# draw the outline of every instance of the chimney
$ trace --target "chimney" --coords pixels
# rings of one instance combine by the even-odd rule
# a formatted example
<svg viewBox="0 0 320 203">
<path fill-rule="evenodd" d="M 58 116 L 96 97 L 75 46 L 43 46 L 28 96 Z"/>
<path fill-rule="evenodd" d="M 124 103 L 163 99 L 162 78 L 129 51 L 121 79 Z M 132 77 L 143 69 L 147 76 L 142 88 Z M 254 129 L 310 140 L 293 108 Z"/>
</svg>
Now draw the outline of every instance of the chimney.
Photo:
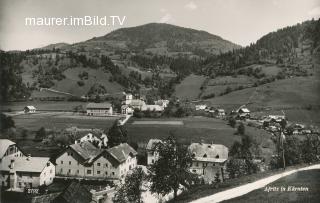
<svg viewBox="0 0 320 203">
<path fill-rule="evenodd" d="M 15 160 L 13 159 L 11 159 L 11 162 L 9 168 L 12 169 L 14 168 L 14 164 Z"/>
</svg>

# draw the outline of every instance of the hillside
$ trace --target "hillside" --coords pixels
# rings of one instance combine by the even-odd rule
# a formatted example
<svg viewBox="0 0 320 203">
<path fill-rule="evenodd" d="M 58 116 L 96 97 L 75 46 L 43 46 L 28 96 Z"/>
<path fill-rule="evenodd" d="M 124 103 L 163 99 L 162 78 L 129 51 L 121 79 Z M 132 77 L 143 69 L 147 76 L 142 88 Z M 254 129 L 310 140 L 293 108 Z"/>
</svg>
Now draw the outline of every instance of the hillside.
<svg viewBox="0 0 320 203">
<path fill-rule="evenodd" d="M 73 45 L 73 47 L 80 47 L 88 51 L 93 49 L 98 50 L 114 51 L 115 50 L 140 51 L 169 55 L 176 52 L 182 52 L 182 53 L 198 55 L 215 54 L 223 53 L 241 47 L 220 37 L 209 33 L 208 32 L 185 28 L 168 24 L 152 23 L 139 26 L 119 29 L 101 37 L 96 37 L 87 41 Z"/>
</svg>

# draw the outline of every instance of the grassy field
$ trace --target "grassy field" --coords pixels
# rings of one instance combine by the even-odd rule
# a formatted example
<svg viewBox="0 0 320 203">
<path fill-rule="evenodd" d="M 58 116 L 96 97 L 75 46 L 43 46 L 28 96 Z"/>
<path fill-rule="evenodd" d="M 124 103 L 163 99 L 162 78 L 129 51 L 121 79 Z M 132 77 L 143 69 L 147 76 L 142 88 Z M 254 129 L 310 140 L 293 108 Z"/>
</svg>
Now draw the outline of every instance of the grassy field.
<svg viewBox="0 0 320 203">
<path fill-rule="evenodd" d="M 180 84 L 176 86 L 174 95 L 183 100 L 185 99 L 194 100 L 192 99 L 197 99 L 199 95 L 201 92 L 200 88 L 206 78 L 204 76 L 200 76 L 194 75 L 192 74 L 184 79 Z"/>
<path fill-rule="evenodd" d="M 66 78 L 60 81 L 56 82 L 56 83 L 52 88 L 57 90 L 66 92 L 79 96 L 81 96 L 87 93 L 93 84 L 97 83 L 102 85 L 106 88 L 107 92 L 107 93 L 111 93 L 122 92 L 123 90 L 122 86 L 115 82 L 109 82 L 110 73 L 106 73 L 100 69 L 78 68 L 71 68 L 73 69 L 68 69 L 62 73 L 66 76 Z M 80 78 L 78 77 L 79 73 L 83 72 L 84 71 L 88 72 L 89 78 L 88 76 L 88 80 L 81 80 L 84 82 L 84 86 L 80 87 L 77 83 L 77 81 L 80 81 Z"/>
<path fill-rule="evenodd" d="M 147 143 L 149 139 L 156 138 L 167 138 L 170 134 L 174 134 L 178 141 L 185 144 L 189 144 L 192 142 L 201 142 L 218 144 L 222 144 L 230 148 L 235 141 L 241 141 L 241 136 L 235 134 L 236 129 L 232 128 L 228 125 L 226 121 L 212 118 L 198 117 L 187 117 L 189 118 L 178 119 L 174 119 L 178 121 L 183 121 L 184 125 L 175 125 L 167 124 L 169 125 L 160 124 L 162 125 L 152 124 L 144 125 L 132 124 L 135 120 L 127 124 L 126 127 L 128 131 L 129 137 L 129 141 L 135 142 L 139 143 L 139 146 L 143 146 Z M 261 153 L 268 161 L 271 156 L 275 148 L 273 143 L 271 140 L 271 135 L 263 130 L 258 129 L 250 127 L 246 127 L 246 133 L 256 141 L 260 147 Z M 152 119 L 153 121 L 160 120 L 175 120 L 170 118 L 171 119 Z M 149 119 L 142 119 L 145 120 L 151 120 Z"/>
<path fill-rule="evenodd" d="M 311 170 L 307 171 L 301 171 L 285 177 L 280 179 L 274 183 L 267 185 L 273 187 L 279 187 L 284 186 L 282 187 L 288 188 L 288 186 L 302 187 L 306 187 L 310 190 L 306 192 L 298 192 L 288 191 L 284 192 L 279 191 L 277 192 L 267 192 L 263 190 L 266 188 L 259 189 L 249 193 L 243 196 L 226 201 L 223 201 L 229 203 L 238 202 L 242 203 L 253 202 L 319 202 L 320 198 L 320 170 Z"/>
<path fill-rule="evenodd" d="M 93 119 L 89 116 L 86 120 L 82 117 L 78 118 L 75 117 L 65 116 L 64 117 L 65 113 L 42 113 L 38 114 L 21 115 L 13 117 L 16 127 L 25 129 L 33 131 L 33 130 L 37 130 L 42 127 L 49 129 L 54 129 L 59 130 L 74 126 L 81 128 L 91 129 L 94 128 L 105 129 L 110 127 L 117 118 L 115 117 L 110 117 Z"/>
<path fill-rule="evenodd" d="M 57 102 L 53 101 L 42 101 L 44 102 L 36 101 L 38 102 L 31 101 L 27 101 L 25 102 L 16 102 L 6 103 L 2 103 L 0 107 L 1 107 L 0 111 L 6 111 L 9 109 L 11 109 L 11 111 L 23 111 L 24 107 L 28 105 L 34 105 L 37 109 L 39 111 L 51 110 L 62 111 L 73 111 L 75 107 L 76 107 L 80 105 L 84 106 L 88 103 L 82 102 L 73 102 L 61 101 Z"/>
</svg>

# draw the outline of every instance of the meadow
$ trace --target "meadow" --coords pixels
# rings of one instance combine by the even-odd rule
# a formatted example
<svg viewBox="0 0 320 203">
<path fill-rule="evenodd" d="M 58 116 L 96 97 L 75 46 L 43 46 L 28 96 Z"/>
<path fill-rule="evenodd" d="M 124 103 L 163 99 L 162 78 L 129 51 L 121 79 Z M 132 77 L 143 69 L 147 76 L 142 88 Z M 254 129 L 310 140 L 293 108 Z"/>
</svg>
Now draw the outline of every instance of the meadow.
<svg viewBox="0 0 320 203">
<path fill-rule="evenodd" d="M 179 84 L 175 87 L 175 96 L 183 100 L 188 99 L 190 100 L 197 99 L 201 91 L 200 87 L 201 87 L 206 78 L 206 77 L 192 74 L 187 77 Z"/>
</svg>

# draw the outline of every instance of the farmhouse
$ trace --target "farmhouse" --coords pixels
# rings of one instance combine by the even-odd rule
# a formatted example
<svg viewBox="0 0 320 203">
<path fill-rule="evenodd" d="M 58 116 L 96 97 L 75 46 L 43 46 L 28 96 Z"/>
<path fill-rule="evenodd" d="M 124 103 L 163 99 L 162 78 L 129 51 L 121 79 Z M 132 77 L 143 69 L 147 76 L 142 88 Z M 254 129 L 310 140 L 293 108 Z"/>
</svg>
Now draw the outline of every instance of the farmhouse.
<svg viewBox="0 0 320 203">
<path fill-rule="evenodd" d="M 107 147 L 107 144 L 108 140 L 107 135 L 103 133 L 99 134 L 91 133 L 89 133 L 85 135 L 76 140 L 75 143 L 76 144 L 78 143 L 89 142 L 99 147 L 99 148 L 106 147 Z"/>
<path fill-rule="evenodd" d="M 26 156 L 23 153 L 18 147 L 15 143 L 7 139 L 0 139 L 0 162 L 1 164 L 1 160 L 6 157 L 21 157 Z"/>
<path fill-rule="evenodd" d="M 134 111 L 134 109 L 127 105 L 122 105 L 121 108 L 121 113 L 125 115 L 132 115 Z"/>
<path fill-rule="evenodd" d="M 157 105 L 162 106 L 164 108 L 165 108 L 169 105 L 170 101 L 168 100 L 158 100 L 154 102 L 156 106 Z"/>
<path fill-rule="evenodd" d="M 37 187 L 43 185 L 48 185 L 52 183 L 55 176 L 55 166 L 49 161 L 49 157 L 33 157 L 27 156 L 29 157 L 12 157 L 14 158 L 7 157 L 2 160 L 0 166 L 0 185 L 7 188 L 16 189 L 20 189 Z"/>
<path fill-rule="evenodd" d="M 159 153 L 157 151 L 157 147 L 159 143 L 162 143 L 162 141 L 158 139 L 150 139 L 146 147 L 147 155 L 147 165 L 151 165 L 155 163 L 159 158 Z"/>
<path fill-rule="evenodd" d="M 125 143 L 106 150 L 99 149 L 89 142 L 84 142 L 82 143 L 74 144 L 69 146 L 56 160 L 56 174 L 59 176 L 91 178 L 104 178 L 119 179 L 125 177 L 128 171 L 136 167 L 137 165 L 137 161 L 136 157 L 137 153 L 132 147 Z"/>
<path fill-rule="evenodd" d="M 86 107 L 87 115 L 90 116 L 109 116 L 113 114 L 113 112 L 112 105 L 109 103 L 88 103 Z"/>
<path fill-rule="evenodd" d="M 35 113 L 36 112 L 36 108 L 33 106 L 27 106 L 25 107 L 24 108 L 24 113 Z"/>
<path fill-rule="evenodd" d="M 223 145 L 217 144 L 194 143 L 192 143 L 189 147 L 188 149 L 192 156 L 193 161 L 192 162 L 190 169 L 191 172 L 196 174 L 203 178 L 208 183 L 212 182 L 215 174 L 218 174 L 223 178 L 225 164 L 228 158 L 228 148 Z"/>
<path fill-rule="evenodd" d="M 217 109 L 216 108 L 215 113 L 217 117 L 222 117 L 226 115 L 225 112 L 225 110 L 223 109 Z"/>
<path fill-rule="evenodd" d="M 206 104 L 198 104 L 200 105 L 196 105 L 195 107 L 197 111 L 200 110 L 204 110 L 208 107 L 207 106 Z"/>
<path fill-rule="evenodd" d="M 144 105 L 141 107 L 141 111 L 146 111 L 150 110 L 148 111 L 160 112 L 164 111 L 164 107 L 163 106 L 155 105 Z"/>
<path fill-rule="evenodd" d="M 250 110 L 248 108 L 242 107 L 240 108 L 236 111 L 239 117 L 242 118 L 246 118 L 250 117 Z"/>
</svg>

